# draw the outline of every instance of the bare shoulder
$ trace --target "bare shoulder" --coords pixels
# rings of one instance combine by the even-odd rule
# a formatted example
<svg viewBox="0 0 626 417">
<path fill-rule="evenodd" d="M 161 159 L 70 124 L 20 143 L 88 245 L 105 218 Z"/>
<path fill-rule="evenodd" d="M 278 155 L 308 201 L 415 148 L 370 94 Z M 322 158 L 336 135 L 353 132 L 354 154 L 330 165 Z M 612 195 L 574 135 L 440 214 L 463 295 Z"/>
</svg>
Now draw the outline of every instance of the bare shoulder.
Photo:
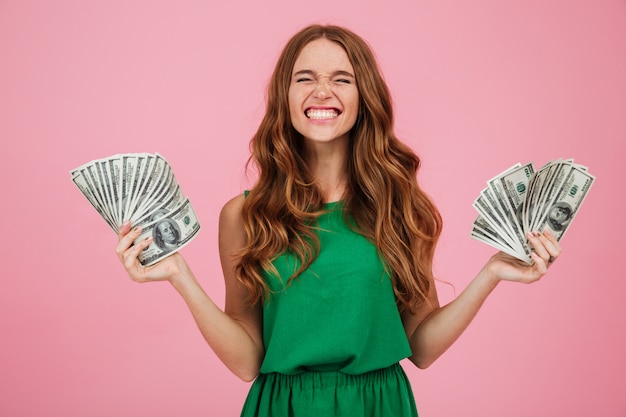
<svg viewBox="0 0 626 417">
<path fill-rule="evenodd" d="M 219 220 L 219 225 L 218 242 L 220 255 L 226 278 L 234 276 L 233 271 L 237 254 L 241 251 L 245 244 L 246 238 L 244 223 L 242 215 L 242 209 L 245 198 L 244 195 L 238 195 L 225 203 L 220 213 Z"/>
<path fill-rule="evenodd" d="M 242 219 L 241 217 L 242 209 L 245 200 L 245 196 L 243 194 L 239 194 L 226 202 L 222 208 L 220 214 L 220 223 L 241 223 Z"/>
<path fill-rule="evenodd" d="M 244 195 L 241 194 L 228 200 L 220 212 L 219 229 L 219 244 L 221 253 L 225 250 L 229 252 L 235 252 L 242 248 L 245 243 L 245 230 L 243 220 L 241 213 L 245 199 Z"/>
</svg>

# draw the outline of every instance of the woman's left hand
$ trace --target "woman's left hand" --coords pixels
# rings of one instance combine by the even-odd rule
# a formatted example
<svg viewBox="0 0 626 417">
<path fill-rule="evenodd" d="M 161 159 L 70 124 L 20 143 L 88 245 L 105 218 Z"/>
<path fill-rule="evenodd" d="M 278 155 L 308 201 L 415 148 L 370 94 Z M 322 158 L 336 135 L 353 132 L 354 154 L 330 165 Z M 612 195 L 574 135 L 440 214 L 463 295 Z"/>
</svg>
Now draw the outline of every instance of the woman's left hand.
<svg viewBox="0 0 626 417">
<path fill-rule="evenodd" d="M 561 246 L 554 235 L 549 228 L 546 228 L 543 233 L 536 232 L 528 234 L 527 238 L 533 249 L 535 250 L 530 253 L 534 264 L 530 265 L 503 252 L 500 252 L 493 256 L 485 266 L 485 269 L 495 278 L 501 280 L 531 283 L 540 279 L 547 271 L 550 266 L 559 256 L 561 252 Z"/>
</svg>

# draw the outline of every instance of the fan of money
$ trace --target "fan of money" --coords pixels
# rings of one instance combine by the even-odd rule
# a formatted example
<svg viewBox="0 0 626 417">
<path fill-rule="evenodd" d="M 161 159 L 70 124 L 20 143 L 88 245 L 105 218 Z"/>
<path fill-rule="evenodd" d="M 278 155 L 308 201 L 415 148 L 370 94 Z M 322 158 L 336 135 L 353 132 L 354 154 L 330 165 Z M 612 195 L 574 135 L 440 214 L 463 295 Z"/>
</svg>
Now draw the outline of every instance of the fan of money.
<svg viewBox="0 0 626 417">
<path fill-rule="evenodd" d="M 588 171 L 587 167 L 577 164 L 571 159 L 566 160 L 560 159 L 547 163 L 536 173 L 532 162 L 525 165 L 517 164 L 488 181 L 488 185 L 474 202 L 473 206 L 479 214 L 473 224 L 471 237 L 483 242 L 530 264 L 532 263 L 530 254 L 532 249 L 526 237 L 527 233 L 533 231 L 541 232 L 548 227 L 559 241 L 571 225 L 573 219 L 579 210 L 595 179 Z"/>
<path fill-rule="evenodd" d="M 153 241 L 139 256 L 140 263 L 145 266 L 149 266 L 178 251 L 193 239 L 200 229 L 200 225 L 189 200 L 182 193 L 169 163 L 158 153 L 131 153 L 114 155 L 107 158 L 94 160 L 70 171 L 71 179 L 86 198 L 117 235 L 119 227 L 128 219 L 133 227 L 142 226 L 142 232 L 135 243 L 152 235 Z"/>
</svg>

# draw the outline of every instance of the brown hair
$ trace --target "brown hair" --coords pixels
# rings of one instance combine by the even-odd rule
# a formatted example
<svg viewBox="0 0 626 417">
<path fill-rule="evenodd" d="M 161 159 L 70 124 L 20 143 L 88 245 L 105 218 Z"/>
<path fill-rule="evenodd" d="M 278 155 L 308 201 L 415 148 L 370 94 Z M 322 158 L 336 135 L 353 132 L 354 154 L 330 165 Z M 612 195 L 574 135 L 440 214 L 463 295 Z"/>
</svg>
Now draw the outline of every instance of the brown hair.
<svg viewBox="0 0 626 417">
<path fill-rule="evenodd" d="M 249 290 L 252 304 L 264 299 L 269 291 L 261 271 L 275 271 L 271 262 L 283 252 L 290 251 L 298 258 L 300 267 L 289 280 L 293 280 L 314 260 L 319 251 L 319 243 L 312 224 L 322 211 L 323 197 L 308 174 L 301 135 L 292 127 L 289 111 L 288 95 L 292 70 L 301 50 L 314 39 L 325 38 L 343 47 L 353 67 L 359 92 L 359 111 L 352 131 L 348 163 L 349 181 L 344 203 L 346 215 L 357 230 L 375 244 L 390 274 L 399 308 L 414 311 L 426 298 L 433 278 L 432 261 L 436 244 L 442 228 L 441 216 L 429 197 L 419 187 L 416 176 L 421 161 L 410 148 L 398 140 L 393 131 L 393 118 L 391 98 L 372 51 L 364 40 L 349 30 L 335 26 L 314 25 L 305 28 L 292 37 L 282 51 L 268 86 L 266 114 L 251 141 L 251 156 L 248 162 L 256 165 L 259 176 L 243 205 L 243 217 L 247 239 L 237 267 L 238 278 Z"/>
</svg>

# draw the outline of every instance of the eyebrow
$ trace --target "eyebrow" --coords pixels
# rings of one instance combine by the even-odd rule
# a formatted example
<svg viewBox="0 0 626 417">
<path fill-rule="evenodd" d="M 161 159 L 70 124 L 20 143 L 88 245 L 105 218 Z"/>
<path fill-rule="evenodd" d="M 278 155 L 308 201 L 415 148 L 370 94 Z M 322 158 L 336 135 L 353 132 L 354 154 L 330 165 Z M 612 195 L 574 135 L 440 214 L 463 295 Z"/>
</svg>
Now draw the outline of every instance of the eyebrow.
<svg viewBox="0 0 626 417">
<path fill-rule="evenodd" d="M 331 77 L 334 77 L 339 75 L 341 76 L 345 76 L 353 78 L 355 78 L 355 76 L 349 72 L 347 71 L 342 70 L 338 70 L 331 73 Z M 305 75 L 309 75 L 313 76 L 315 75 L 314 71 L 310 70 L 301 70 L 296 72 L 291 76 Z"/>
</svg>

